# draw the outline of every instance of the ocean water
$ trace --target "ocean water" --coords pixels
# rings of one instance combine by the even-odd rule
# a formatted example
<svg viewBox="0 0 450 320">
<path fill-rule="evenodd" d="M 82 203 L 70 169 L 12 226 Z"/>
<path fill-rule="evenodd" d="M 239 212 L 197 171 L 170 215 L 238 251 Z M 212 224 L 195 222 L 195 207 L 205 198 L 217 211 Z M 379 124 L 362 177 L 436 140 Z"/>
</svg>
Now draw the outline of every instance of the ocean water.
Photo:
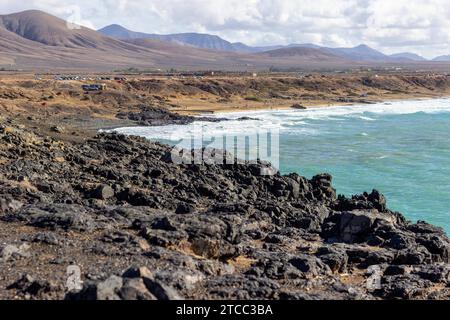
<svg viewBox="0 0 450 320">
<path fill-rule="evenodd" d="M 442 227 L 450 234 L 450 99 L 435 99 L 433 100 L 401 101 L 371 105 L 340 106 L 303 110 L 263 111 L 215 115 L 219 117 L 228 117 L 230 121 L 214 123 L 200 122 L 190 125 L 178 126 L 123 128 L 116 130 L 123 133 L 137 135 L 167 143 L 180 145 L 184 147 L 196 146 L 200 143 L 214 147 L 223 147 L 222 136 L 244 137 L 267 131 L 276 132 L 279 138 L 279 168 L 282 173 L 296 172 L 309 178 L 318 173 L 327 172 L 332 174 L 337 192 L 348 196 L 377 189 L 387 196 L 389 208 L 402 212 L 411 221 L 424 220 Z M 250 116 L 252 120 L 240 121 L 236 119 L 243 116 Z M 254 150 L 250 150 L 248 158 L 256 157 Z M 271 158 L 259 155 L 263 158 Z"/>
</svg>

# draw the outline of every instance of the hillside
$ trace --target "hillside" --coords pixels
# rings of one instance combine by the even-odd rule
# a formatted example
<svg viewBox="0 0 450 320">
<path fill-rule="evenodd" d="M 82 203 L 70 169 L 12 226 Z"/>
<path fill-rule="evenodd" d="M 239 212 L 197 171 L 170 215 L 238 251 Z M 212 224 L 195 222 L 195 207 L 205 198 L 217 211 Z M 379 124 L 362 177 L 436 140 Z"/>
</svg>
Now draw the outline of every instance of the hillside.
<svg viewBox="0 0 450 320">
<path fill-rule="evenodd" d="M 186 45 L 204 49 L 222 51 L 245 53 L 255 53 L 278 49 L 284 48 L 285 47 L 280 45 L 268 46 L 260 46 L 252 47 L 240 42 L 232 43 L 216 35 L 196 33 L 184 33 L 163 35 L 132 31 L 118 24 L 113 24 L 98 30 L 101 33 L 106 36 L 121 40 L 150 39 L 174 43 L 182 45 Z"/>
<path fill-rule="evenodd" d="M 166 35 L 150 34 L 139 32 L 135 32 L 127 29 L 119 25 L 115 24 L 98 30 L 101 33 L 107 36 L 122 40 L 139 39 L 139 38 L 146 39 L 151 39 L 175 43 L 184 45 L 188 45 L 200 48 L 224 51 L 238 51 L 234 48 L 233 44 L 219 37 L 214 35 L 194 33 L 185 33 Z"/>
<path fill-rule="evenodd" d="M 98 32 L 106 36 L 118 39 L 125 40 L 145 38 L 148 38 L 149 35 L 145 33 L 132 31 L 125 28 L 117 24 L 113 24 L 98 30 Z"/>
<path fill-rule="evenodd" d="M 392 58 L 400 60 L 419 61 L 425 61 L 427 60 L 423 57 L 414 53 L 406 52 L 402 52 L 404 53 L 399 53 L 390 55 L 389 57 Z"/>
<path fill-rule="evenodd" d="M 225 68 L 244 66 L 247 62 L 239 62 L 239 58 L 246 57 L 231 57 L 227 54 L 219 54 L 174 43 L 169 44 L 165 42 L 155 40 L 151 42 L 135 41 L 125 42 L 105 36 L 98 32 L 87 28 L 70 29 L 65 21 L 41 11 L 32 10 L 13 14 L 0 16 L 0 64 L 8 67 L 12 64 L 20 68 L 53 68 L 110 70 L 129 67 L 150 68 Z"/>
<path fill-rule="evenodd" d="M 448 62 L 450 61 L 450 55 L 441 55 L 443 56 L 439 56 L 433 59 L 433 61 Z"/>
<path fill-rule="evenodd" d="M 204 34 L 188 33 L 169 35 L 155 35 L 136 33 L 116 25 L 102 30 L 111 33 L 111 37 L 85 27 L 72 28 L 63 20 L 41 11 L 31 10 L 13 14 L 0 15 L 0 68 L 10 69 L 39 70 L 52 70 L 59 69 L 109 71 L 120 69 L 137 68 L 147 70 L 165 70 L 169 69 L 194 70 L 261 71 L 269 68 L 307 70 L 325 70 L 346 69 L 361 66 L 383 66 L 390 63 L 400 63 L 411 68 L 443 69 L 448 67 L 445 61 L 438 63 L 421 62 L 419 67 L 416 61 L 394 59 L 363 45 L 353 48 L 325 48 L 310 44 L 295 44 L 287 46 L 251 47 L 241 43 L 231 43 L 216 36 Z M 120 41 L 120 37 L 127 38 Z"/>
<path fill-rule="evenodd" d="M 104 49 L 108 48 L 113 49 L 122 49 L 136 51 L 136 48 L 119 41 L 104 36 L 96 31 L 80 26 L 75 29 L 69 28 L 67 22 L 44 12 L 35 10 L 31 10 L 13 14 L 0 16 L 0 24 L 5 29 L 25 39 L 41 43 L 45 45 L 52 46 L 72 48 L 83 48 Z"/>
<path fill-rule="evenodd" d="M 367 46 L 362 44 L 356 47 L 350 48 L 324 48 L 329 52 L 335 55 L 337 55 L 350 60 L 359 61 L 389 61 L 389 57 L 382 53 Z"/>
<path fill-rule="evenodd" d="M 292 47 L 288 48 L 285 48 L 268 51 L 259 54 L 259 55 L 274 58 L 289 58 L 291 59 L 296 58 L 300 58 L 308 60 L 321 61 L 327 61 L 344 62 L 343 58 L 322 49 L 311 48 L 307 47 Z"/>
<path fill-rule="evenodd" d="M 124 41 L 108 37 L 96 31 L 87 28 L 71 29 L 64 20 L 40 11 L 33 10 L 13 14 L 0 16 L 0 67 L 28 69 L 81 69 L 110 70 L 133 67 L 144 69 L 168 69 L 172 68 L 192 70 L 218 69 L 227 70 L 251 70 L 266 69 L 272 66 L 284 68 L 302 65 L 309 68 L 308 60 L 305 56 L 287 61 L 268 56 L 264 56 L 216 50 L 207 50 L 184 44 L 177 41 L 166 41 L 147 39 L 132 39 Z M 210 44 L 220 38 L 210 37 Z"/>
<path fill-rule="evenodd" d="M 192 33 L 171 34 L 165 35 L 136 32 L 117 24 L 112 24 L 97 31 L 109 37 L 122 40 L 145 39 L 152 39 L 205 49 L 243 53 L 249 53 L 251 54 L 272 51 L 280 49 L 305 48 L 321 49 L 323 53 L 327 52 L 335 57 L 337 56 L 344 59 L 362 62 L 421 62 L 426 61 L 426 59 L 414 53 L 407 52 L 390 55 L 387 55 L 364 44 L 355 47 L 345 48 L 341 48 L 325 47 L 310 43 L 295 43 L 287 45 L 257 46 L 250 46 L 240 42 L 232 43 L 215 35 L 208 34 Z M 296 54 L 292 51 L 284 51 L 273 54 L 277 55 L 288 56 L 299 55 L 304 56 L 305 54 Z M 271 54 L 265 56 L 273 57 Z"/>
<path fill-rule="evenodd" d="M 39 46 L 39 44 L 33 42 L 23 38 L 1 27 L 0 24 L 0 50 L 8 52 L 11 51 L 23 52 L 24 53 L 29 52 L 31 48 L 35 46 Z"/>
</svg>

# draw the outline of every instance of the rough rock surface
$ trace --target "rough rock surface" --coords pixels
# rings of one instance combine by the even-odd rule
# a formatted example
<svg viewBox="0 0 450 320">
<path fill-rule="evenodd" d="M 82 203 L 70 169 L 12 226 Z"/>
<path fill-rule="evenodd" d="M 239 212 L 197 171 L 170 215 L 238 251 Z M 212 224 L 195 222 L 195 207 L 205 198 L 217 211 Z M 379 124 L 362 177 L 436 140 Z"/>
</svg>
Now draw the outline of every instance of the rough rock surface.
<svg viewBox="0 0 450 320">
<path fill-rule="evenodd" d="M 261 171 L 271 169 L 269 164 L 199 165 L 190 164 L 176 165 L 170 161 L 170 147 L 139 138 L 113 134 L 101 134 L 83 143 L 71 143 L 38 136 L 20 127 L 1 125 L 0 134 L 0 298 L 37 299 L 375 299 L 448 299 L 450 282 L 449 252 L 450 242 L 443 230 L 423 222 L 411 223 L 400 214 L 389 210 L 384 197 L 377 190 L 350 198 L 335 195 L 330 174 L 321 174 L 309 180 L 296 174 L 261 176 Z M 73 290 L 66 288 L 68 266 L 77 266 L 80 271 L 80 287 Z"/>
<path fill-rule="evenodd" d="M 115 116 L 119 119 L 125 119 L 133 121 L 136 124 L 144 126 L 157 126 L 173 124 L 182 125 L 189 124 L 198 121 L 214 122 L 227 121 L 226 118 L 213 117 L 197 116 L 197 117 L 185 115 L 181 115 L 167 110 L 158 106 L 141 105 L 138 112 L 120 112 Z M 252 119 L 248 117 L 241 117 L 236 120 L 247 120 Z"/>
</svg>

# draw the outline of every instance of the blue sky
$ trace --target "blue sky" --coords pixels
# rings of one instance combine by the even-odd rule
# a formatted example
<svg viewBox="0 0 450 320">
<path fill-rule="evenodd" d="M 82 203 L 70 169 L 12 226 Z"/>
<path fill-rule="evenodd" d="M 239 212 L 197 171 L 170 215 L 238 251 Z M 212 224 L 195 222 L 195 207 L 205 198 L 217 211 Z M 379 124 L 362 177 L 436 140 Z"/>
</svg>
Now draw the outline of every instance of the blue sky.
<svg viewBox="0 0 450 320">
<path fill-rule="evenodd" d="M 0 12 L 4 14 L 29 9 L 40 9 L 80 24 L 96 29 L 112 23 L 118 23 L 136 31 L 155 33 L 200 32 L 216 34 L 232 42 L 240 41 L 252 45 L 262 45 L 300 43 L 313 43 L 329 46 L 353 46 L 364 43 L 387 53 L 411 51 L 430 57 L 450 53 L 450 0 L 307 0 L 170 0 L 34 0 L 22 1 L 0 0 Z"/>
</svg>

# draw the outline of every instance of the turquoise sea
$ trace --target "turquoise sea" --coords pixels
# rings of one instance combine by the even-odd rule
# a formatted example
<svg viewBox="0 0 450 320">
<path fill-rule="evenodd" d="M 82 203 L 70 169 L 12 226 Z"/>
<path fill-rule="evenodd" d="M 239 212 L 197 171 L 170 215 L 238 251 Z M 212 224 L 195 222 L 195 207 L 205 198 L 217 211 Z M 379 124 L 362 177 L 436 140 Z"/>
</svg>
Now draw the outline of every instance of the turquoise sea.
<svg viewBox="0 0 450 320">
<path fill-rule="evenodd" d="M 450 99 L 437 99 L 433 100 L 402 101 L 369 105 L 341 106 L 303 110 L 269 111 L 223 114 L 217 117 L 228 117 L 231 121 L 212 123 L 204 122 L 183 126 L 123 128 L 116 130 L 123 133 L 143 136 L 163 142 L 188 147 L 193 143 L 189 139 L 193 134 L 196 142 L 203 141 L 206 146 L 222 147 L 221 136 L 241 137 L 250 136 L 257 132 L 271 131 L 279 134 L 279 169 L 284 173 L 296 172 L 307 177 L 324 172 L 332 173 L 334 180 L 334 185 L 341 194 L 350 195 L 370 191 L 374 188 L 386 195 L 389 208 L 402 212 L 410 221 L 424 220 L 442 227 L 450 234 Z M 235 120 L 245 115 L 253 119 L 242 121 Z M 250 157 L 254 154 L 250 149 Z"/>
</svg>

